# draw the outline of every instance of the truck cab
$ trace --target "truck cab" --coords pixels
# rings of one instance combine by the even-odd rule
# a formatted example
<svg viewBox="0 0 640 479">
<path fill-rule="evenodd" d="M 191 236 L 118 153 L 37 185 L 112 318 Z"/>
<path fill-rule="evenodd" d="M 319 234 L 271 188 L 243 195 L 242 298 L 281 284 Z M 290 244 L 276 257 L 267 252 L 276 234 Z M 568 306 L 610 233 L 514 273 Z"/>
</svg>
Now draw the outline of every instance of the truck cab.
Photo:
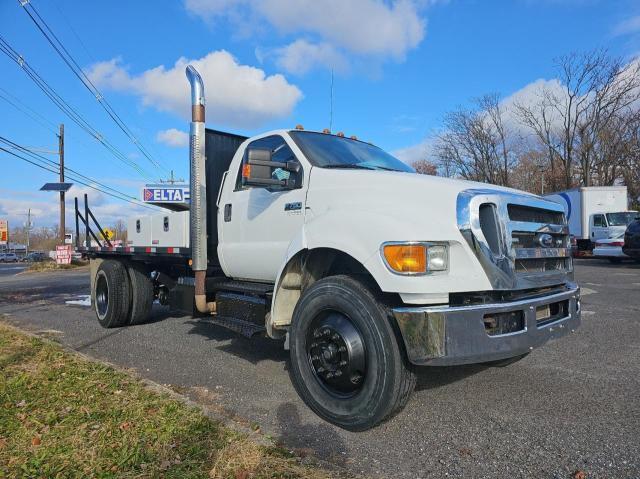
<svg viewBox="0 0 640 479">
<path fill-rule="evenodd" d="M 606 239 L 615 237 L 624 233 L 628 225 L 638 216 L 638 212 L 634 211 L 623 211 L 619 212 L 597 213 L 591 215 L 589 227 L 591 240 L 594 243 L 601 239 Z"/>
</svg>

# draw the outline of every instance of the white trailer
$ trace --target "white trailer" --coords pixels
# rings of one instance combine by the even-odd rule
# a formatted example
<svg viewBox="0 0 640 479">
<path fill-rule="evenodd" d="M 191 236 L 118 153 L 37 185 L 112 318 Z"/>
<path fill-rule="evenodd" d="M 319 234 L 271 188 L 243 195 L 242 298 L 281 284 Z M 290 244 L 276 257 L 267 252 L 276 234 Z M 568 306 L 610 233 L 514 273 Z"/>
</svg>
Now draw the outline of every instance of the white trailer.
<svg viewBox="0 0 640 479">
<path fill-rule="evenodd" d="M 560 192 L 545 195 L 545 198 L 557 202 L 563 206 L 569 227 L 570 234 L 574 236 L 578 242 L 580 249 L 590 249 L 595 241 L 608 238 L 620 232 L 624 232 L 628 223 L 634 219 L 637 213 L 628 211 L 628 198 L 626 186 L 599 186 L 597 187 L 580 187 Z"/>
</svg>

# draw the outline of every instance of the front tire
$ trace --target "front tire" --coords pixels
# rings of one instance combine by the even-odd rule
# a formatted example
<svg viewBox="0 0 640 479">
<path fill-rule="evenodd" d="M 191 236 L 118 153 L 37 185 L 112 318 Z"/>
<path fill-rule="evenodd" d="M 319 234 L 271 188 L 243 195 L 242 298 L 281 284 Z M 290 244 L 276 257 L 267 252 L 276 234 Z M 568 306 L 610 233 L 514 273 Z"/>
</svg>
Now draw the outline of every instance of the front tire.
<svg viewBox="0 0 640 479">
<path fill-rule="evenodd" d="M 315 282 L 305 291 L 294 310 L 290 332 L 290 374 L 295 388 L 302 399 L 314 412 L 327 421 L 350 431 L 360 431 L 372 428 L 391 417 L 403 408 L 415 386 L 416 378 L 401 349 L 387 312 L 371 291 L 353 278 L 346 276 L 332 276 Z"/>
<path fill-rule="evenodd" d="M 98 321 L 103 328 L 112 328 L 126 325 L 129 319 L 129 312 L 131 300 L 130 289 L 130 283 L 125 266 L 121 262 L 114 260 L 105 260 L 100 265 L 96 274 L 94 285 L 94 307 Z"/>
</svg>

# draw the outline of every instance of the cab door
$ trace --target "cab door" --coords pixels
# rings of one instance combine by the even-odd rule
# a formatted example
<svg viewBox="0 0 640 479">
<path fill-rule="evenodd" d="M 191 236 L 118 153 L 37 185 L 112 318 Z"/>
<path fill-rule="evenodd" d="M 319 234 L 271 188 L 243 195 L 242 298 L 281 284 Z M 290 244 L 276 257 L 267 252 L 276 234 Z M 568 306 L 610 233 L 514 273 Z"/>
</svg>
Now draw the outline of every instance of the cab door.
<svg viewBox="0 0 640 479">
<path fill-rule="evenodd" d="M 245 158 L 233 166 L 234 170 L 228 173 L 235 176 L 235 184 L 233 188 L 226 188 L 220 199 L 218 219 L 219 240 L 218 253 L 224 270 L 227 275 L 234 278 L 261 281 L 274 281 L 285 257 L 290 243 L 300 232 L 304 224 L 306 186 L 304 180 L 306 167 L 300 162 L 300 170 L 296 173 L 276 168 L 272 169 L 272 179 L 289 179 L 289 186 L 243 186 L 241 175 L 247 152 L 251 148 L 268 148 L 271 152 L 273 162 L 299 161 L 284 138 L 279 135 L 273 135 L 250 142 L 245 149 Z"/>
<path fill-rule="evenodd" d="M 591 216 L 592 220 L 591 231 L 591 241 L 596 242 L 597 240 L 604 239 L 608 238 L 609 234 L 608 225 L 604 214 L 595 214 Z"/>
</svg>

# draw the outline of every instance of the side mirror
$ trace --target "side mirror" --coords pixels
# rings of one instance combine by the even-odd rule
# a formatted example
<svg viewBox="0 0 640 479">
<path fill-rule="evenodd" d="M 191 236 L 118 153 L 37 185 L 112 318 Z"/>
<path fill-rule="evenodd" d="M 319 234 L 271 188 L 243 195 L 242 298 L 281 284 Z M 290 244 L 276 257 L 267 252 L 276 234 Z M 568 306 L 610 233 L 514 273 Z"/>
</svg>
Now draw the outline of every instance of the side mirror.
<svg viewBox="0 0 640 479">
<path fill-rule="evenodd" d="M 272 178 L 272 173 L 275 168 L 280 168 L 290 172 L 297 173 L 300 169 L 300 165 L 298 161 L 278 162 L 272 161 L 272 155 L 271 150 L 262 148 L 248 148 L 246 159 L 242 166 L 242 185 L 255 186 L 292 186 L 290 180 L 281 180 Z"/>
</svg>

